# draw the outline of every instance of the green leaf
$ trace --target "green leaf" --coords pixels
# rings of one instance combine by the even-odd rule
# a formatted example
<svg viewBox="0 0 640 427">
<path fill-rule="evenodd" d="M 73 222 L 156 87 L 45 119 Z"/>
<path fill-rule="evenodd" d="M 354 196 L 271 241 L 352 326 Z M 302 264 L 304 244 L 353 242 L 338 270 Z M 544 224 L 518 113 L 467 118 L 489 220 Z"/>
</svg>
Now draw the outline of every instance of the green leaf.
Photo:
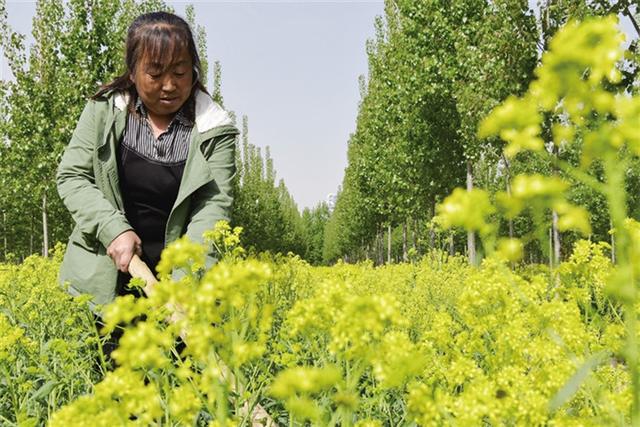
<svg viewBox="0 0 640 427">
<path fill-rule="evenodd" d="M 584 363 L 559 391 L 555 395 L 550 402 L 549 407 L 550 411 L 555 411 L 569 401 L 575 394 L 591 372 L 595 368 L 601 364 L 607 359 L 608 352 L 604 351 L 594 354 L 584 362 Z"/>
<path fill-rule="evenodd" d="M 45 400 L 54 388 L 58 385 L 58 381 L 49 380 L 42 385 L 36 392 L 31 395 L 30 400 Z"/>
</svg>

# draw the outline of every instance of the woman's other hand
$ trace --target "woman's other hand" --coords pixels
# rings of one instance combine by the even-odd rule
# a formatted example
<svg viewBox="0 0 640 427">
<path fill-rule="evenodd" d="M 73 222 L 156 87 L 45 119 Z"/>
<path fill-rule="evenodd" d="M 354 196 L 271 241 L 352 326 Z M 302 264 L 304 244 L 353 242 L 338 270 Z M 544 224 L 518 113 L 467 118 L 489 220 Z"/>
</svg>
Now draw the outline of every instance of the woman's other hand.
<svg viewBox="0 0 640 427">
<path fill-rule="evenodd" d="M 128 230 L 117 236 L 109 245 L 107 249 L 107 253 L 113 260 L 117 268 L 123 273 L 127 273 L 129 264 L 134 254 L 141 256 L 142 252 L 141 241 L 137 234 L 132 230 Z"/>
</svg>

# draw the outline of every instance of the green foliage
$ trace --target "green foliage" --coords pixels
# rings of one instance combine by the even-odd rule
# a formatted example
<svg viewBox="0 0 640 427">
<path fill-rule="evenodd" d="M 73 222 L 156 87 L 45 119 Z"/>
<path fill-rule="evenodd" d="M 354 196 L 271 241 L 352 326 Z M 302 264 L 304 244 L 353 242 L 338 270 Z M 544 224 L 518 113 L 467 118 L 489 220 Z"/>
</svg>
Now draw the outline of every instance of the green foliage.
<svg viewBox="0 0 640 427">
<path fill-rule="evenodd" d="M 373 246 L 381 227 L 390 224 L 394 227 L 407 223 L 428 221 L 434 214 L 434 204 L 464 180 L 466 172 L 465 159 L 478 160 L 488 144 L 474 135 L 478 120 L 511 92 L 521 92 L 530 78 L 536 59 L 536 34 L 533 14 L 527 10 L 527 1 L 503 1 L 495 2 L 473 1 L 436 2 L 386 1 L 385 16 L 376 20 L 376 38 L 368 43 L 369 74 L 360 107 L 356 130 L 349 142 L 348 165 L 334 215 L 327 236 L 326 259 L 334 259 L 346 254 L 357 259 L 364 248 Z M 409 245 L 403 238 L 404 258 Z"/>
<path fill-rule="evenodd" d="M 201 68 L 202 74 L 199 78 L 205 87 L 206 87 L 208 79 L 208 70 L 209 70 L 207 54 L 206 32 L 203 26 L 196 23 L 195 9 L 193 5 L 190 4 L 185 7 L 185 18 L 187 22 L 192 30 L 198 52 L 201 62 Z M 220 86 L 216 79 L 215 86 Z M 222 100 L 220 96 L 220 103 L 222 106 Z M 219 67 L 219 63 L 217 63 L 216 67 Z"/>
<path fill-rule="evenodd" d="M 276 185 L 276 173 L 268 146 L 263 157 L 262 150 L 249 142 L 248 118 L 243 115 L 242 134 L 242 143 L 236 155 L 237 172 L 234 185 L 235 195 L 232 215 L 233 223 L 243 227 L 243 243 L 246 248 L 259 252 L 268 251 L 275 253 L 286 253 L 291 252 L 304 256 L 305 250 L 303 223 L 296 204 L 282 180 Z"/>
<path fill-rule="evenodd" d="M 221 67 L 221 63 L 215 60 L 213 70 L 213 88 L 211 93 L 213 100 L 222 106 L 224 106 L 224 102 L 221 89 L 221 72 L 222 74 Z"/>
<path fill-rule="evenodd" d="M 385 14 L 375 21 L 376 37 L 367 43 L 369 74 L 359 80 L 361 99 L 355 132 L 348 142 L 348 163 L 340 194 L 325 236 L 325 260 L 384 259 L 381 231 L 390 224 L 395 231 L 404 224 L 428 224 L 435 213 L 434 206 L 465 181 L 466 161 L 472 186 L 486 190 L 492 201 L 500 191 L 509 193 L 513 176 L 522 173 L 556 175 L 571 183 L 568 200 L 572 203 L 588 206 L 591 216 L 593 239 L 609 240 L 610 217 L 604 208 L 604 198 L 548 161 L 525 150 L 551 147 L 555 138 L 570 137 L 559 116 L 545 113 L 534 127 L 520 126 L 516 133 L 480 138 L 476 132 L 481 119 L 510 95 L 518 96 L 524 93 L 532 79 L 541 52 L 548 48 L 552 36 L 570 19 L 616 13 L 630 15 L 629 2 L 588 2 L 576 0 L 538 2 L 539 13 L 534 14 L 527 1 L 482 1 L 424 2 L 389 0 L 385 2 Z M 547 233 L 554 210 L 537 213 L 527 207 L 518 218 L 502 218 L 497 227 L 525 240 L 525 256 L 532 261 L 545 262 L 551 255 L 548 244 L 535 241 Z M 638 90 L 637 40 L 627 52 L 618 87 L 632 93 Z M 582 135 L 577 135 L 577 145 L 560 144 L 553 149 L 557 159 L 576 165 L 585 142 Z M 437 235 L 426 239 L 429 245 L 413 247 L 405 238 L 392 241 L 392 253 L 402 252 L 399 259 L 407 259 L 407 248 L 411 247 L 420 253 L 432 247 L 432 242 L 447 239 L 447 234 L 436 231 Z M 534 121 L 541 112 L 525 103 L 514 105 L 508 100 L 503 106 L 505 112 L 515 108 L 510 120 Z M 558 243 L 562 254 L 568 254 L 579 236 L 575 232 L 560 231 Z M 633 199 L 627 205 L 635 210 L 640 181 L 632 176 L 625 182 Z M 503 142 L 516 139 L 518 144 L 510 144 L 502 155 Z M 580 48 L 570 52 L 565 48 L 566 55 L 584 55 Z M 456 238 L 455 250 L 464 249 Z M 634 175 L 636 168 L 631 166 L 629 174 Z M 593 170 L 603 170 L 596 162 Z"/>
<path fill-rule="evenodd" d="M 305 246 L 303 258 L 312 264 L 317 265 L 322 263 L 323 259 L 323 248 L 324 244 L 325 228 L 331 214 L 328 205 L 323 202 L 311 209 L 305 208 L 301 214 L 302 228 L 304 231 L 304 240 Z"/>
</svg>

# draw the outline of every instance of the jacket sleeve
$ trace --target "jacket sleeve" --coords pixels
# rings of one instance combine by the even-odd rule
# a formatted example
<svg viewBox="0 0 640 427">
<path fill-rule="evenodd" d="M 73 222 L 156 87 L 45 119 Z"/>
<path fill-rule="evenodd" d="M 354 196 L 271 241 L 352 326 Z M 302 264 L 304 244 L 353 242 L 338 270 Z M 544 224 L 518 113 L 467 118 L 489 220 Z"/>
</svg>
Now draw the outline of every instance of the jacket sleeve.
<svg viewBox="0 0 640 427">
<path fill-rule="evenodd" d="M 98 239 L 103 246 L 107 247 L 113 239 L 123 232 L 132 228 L 121 211 L 116 208 L 105 196 L 96 184 L 96 178 L 93 160 L 97 134 L 96 125 L 96 101 L 89 101 L 83 110 L 70 142 L 65 150 L 58 168 L 56 177 L 58 192 L 63 202 L 82 233 Z"/>
<path fill-rule="evenodd" d="M 194 193 L 192 200 L 191 213 L 187 223 L 186 234 L 192 241 L 202 242 L 204 232 L 213 228 L 216 222 L 220 220 L 230 221 L 233 200 L 232 187 L 236 171 L 235 156 L 237 133 L 221 135 L 215 138 L 213 151 L 207 160 L 213 179 Z M 207 262 L 207 268 L 216 260 L 213 256 L 209 256 Z"/>
</svg>

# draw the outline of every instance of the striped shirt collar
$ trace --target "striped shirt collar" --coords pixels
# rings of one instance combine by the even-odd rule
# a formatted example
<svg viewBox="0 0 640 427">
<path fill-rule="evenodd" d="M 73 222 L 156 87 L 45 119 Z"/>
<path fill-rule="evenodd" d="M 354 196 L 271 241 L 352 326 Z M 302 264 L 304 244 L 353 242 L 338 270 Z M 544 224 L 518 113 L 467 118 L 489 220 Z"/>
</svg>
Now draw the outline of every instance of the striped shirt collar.
<svg viewBox="0 0 640 427">
<path fill-rule="evenodd" d="M 188 119 L 185 113 L 185 110 L 189 101 L 187 101 L 178 111 L 174 117 L 171 121 L 169 125 L 170 128 L 177 119 L 182 125 L 189 127 L 193 127 L 194 122 Z M 139 96 L 138 96 L 135 103 L 135 109 L 143 118 L 147 118 L 148 114 L 147 113 L 146 107 Z"/>
<path fill-rule="evenodd" d="M 194 110 L 195 124 L 200 134 L 219 126 L 235 125 L 229 113 L 224 110 L 221 106 L 212 99 L 210 95 L 203 91 L 198 89 L 195 93 L 194 104 L 193 106 Z M 126 91 L 116 91 L 114 97 L 113 106 L 121 111 L 126 110 L 130 99 L 130 94 Z"/>
</svg>

